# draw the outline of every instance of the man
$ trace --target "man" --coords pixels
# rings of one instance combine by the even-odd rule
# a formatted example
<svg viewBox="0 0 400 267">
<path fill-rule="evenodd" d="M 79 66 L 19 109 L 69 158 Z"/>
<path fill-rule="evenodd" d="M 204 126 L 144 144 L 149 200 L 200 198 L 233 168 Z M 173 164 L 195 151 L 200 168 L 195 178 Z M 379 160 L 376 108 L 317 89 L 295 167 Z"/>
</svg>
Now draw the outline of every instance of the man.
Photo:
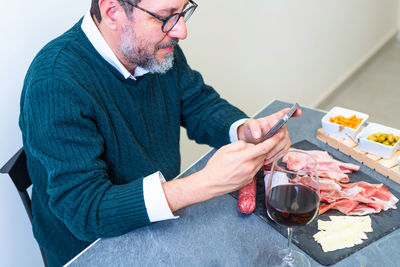
<svg viewBox="0 0 400 267">
<path fill-rule="evenodd" d="M 183 0 L 92 0 L 91 12 L 65 33 L 48 44 L 38 53 L 28 70 L 21 98 L 20 125 L 32 183 L 33 230 L 35 237 L 44 250 L 50 266 L 61 266 L 98 238 L 116 236 L 157 221 L 175 218 L 173 211 L 239 189 L 249 183 L 257 171 L 278 152 L 290 146 L 289 136 L 285 127 L 264 143 L 253 145 L 284 114 L 285 110 L 259 120 L 247 119 L 245 114 L 225 101 L 210 87 L 205 85 L 200 74 L 189 67 L 183 54 L 177 43 L 188 35 L 185 22 L 197 6 L 194 2 Z M 185 126 L 190 138 L 220 148 L 209 161 L 204 169 L 185 178 L 172 180 L 180 172 L 179 136 L 180 126 Z"/>
</svg>

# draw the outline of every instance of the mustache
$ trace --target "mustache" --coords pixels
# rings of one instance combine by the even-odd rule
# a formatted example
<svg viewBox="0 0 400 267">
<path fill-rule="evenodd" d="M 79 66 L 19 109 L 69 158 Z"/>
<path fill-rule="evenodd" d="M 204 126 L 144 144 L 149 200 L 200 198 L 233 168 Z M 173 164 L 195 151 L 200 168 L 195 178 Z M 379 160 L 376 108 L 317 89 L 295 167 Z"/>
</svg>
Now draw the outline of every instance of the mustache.
<svg viewBox="0 0 400 267">
<path fill-rule="evenodd" d="M 170 41 L 167 43 L 158 45 L 156 48 L 156 50 L 157 50 L 173 46 L 176 46 L 178 44 L 179 40 L 178 38 L 172 38 L 171 41 Z"/>
</svg>

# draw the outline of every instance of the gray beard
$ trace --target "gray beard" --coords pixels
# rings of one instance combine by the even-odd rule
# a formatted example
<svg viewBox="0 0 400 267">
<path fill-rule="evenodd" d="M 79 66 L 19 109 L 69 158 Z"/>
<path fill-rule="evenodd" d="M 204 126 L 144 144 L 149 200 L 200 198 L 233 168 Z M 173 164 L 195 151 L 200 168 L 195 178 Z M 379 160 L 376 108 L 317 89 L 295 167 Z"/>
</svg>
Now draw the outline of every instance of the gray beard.
<svg viewBox="0 0 400 267">
<path fill-rule="evenodd" d="M 137 38 L 133 28 L 131 25 L 124 25 L 122 28 L 122 35 L 120 41 L 120 53 L 124 56 L 125 60 L 132 64 L 139 66 L 146 69 L 151 73 L 157 73 L 164 74 L 173 67 L 174 55 L 171 53 L 166 54 L 165 59 L 160 62 L 156 59 L 155 53 L 152 53 L 145 49 L 151 46 L 142 41 Z M 178 39 L 173 39 L 170 43 L 156 47 L 156 51 L 161 48 L 169 47 L 169 46 L 178 44 Z"/>
</svg>

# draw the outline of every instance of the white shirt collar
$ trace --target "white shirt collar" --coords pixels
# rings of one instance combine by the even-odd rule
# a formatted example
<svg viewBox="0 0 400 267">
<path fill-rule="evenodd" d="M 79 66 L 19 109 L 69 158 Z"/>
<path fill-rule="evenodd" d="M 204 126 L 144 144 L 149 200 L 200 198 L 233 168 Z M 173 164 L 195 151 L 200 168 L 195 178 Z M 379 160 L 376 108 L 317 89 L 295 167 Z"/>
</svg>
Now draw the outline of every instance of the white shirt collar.
<svg viewBox="0 0 400 267">
<path fill-rule="evenodd" d="M 145 74 L 149 72 L 149 71 L 139 66 L 135 68 L 134 76 L 123 66 L 123 65 L 116 56 L 112 50 L 104 39 L 92 18 L 89 11 L 88 11 L 84 17 L 82 22 L 81 27 L 83 31 L 91 43 L 97 51 L 104 59 L 118 70 L 126 79 L 130 78 L 136 80 L 136 78 Z"/>
</svg>

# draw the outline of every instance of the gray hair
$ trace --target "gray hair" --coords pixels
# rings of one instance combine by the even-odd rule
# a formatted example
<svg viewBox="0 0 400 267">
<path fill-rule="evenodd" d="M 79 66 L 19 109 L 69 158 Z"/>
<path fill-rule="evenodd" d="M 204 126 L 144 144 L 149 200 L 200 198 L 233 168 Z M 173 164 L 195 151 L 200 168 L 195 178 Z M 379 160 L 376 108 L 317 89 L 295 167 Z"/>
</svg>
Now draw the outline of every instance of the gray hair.
<svg viewBox="0 0 400 267">
<path fill-rule="evenodd" d="M 134 5 L 139 3 L 142 0 L 118 0 L 119 4 L 121 5 L 128 17 L 129 18 L 133 17 L 132 16 L 132 14 L 133 6 L 127 3 L 127 1 Z M 101 14 L 99 7 L 99 0 L 93 0 L 91 1 L 91 5 L 90 12 L 91 16 L 95 16 L 98 22 L 100 23 L 102 19 Z"/>
</svg>

